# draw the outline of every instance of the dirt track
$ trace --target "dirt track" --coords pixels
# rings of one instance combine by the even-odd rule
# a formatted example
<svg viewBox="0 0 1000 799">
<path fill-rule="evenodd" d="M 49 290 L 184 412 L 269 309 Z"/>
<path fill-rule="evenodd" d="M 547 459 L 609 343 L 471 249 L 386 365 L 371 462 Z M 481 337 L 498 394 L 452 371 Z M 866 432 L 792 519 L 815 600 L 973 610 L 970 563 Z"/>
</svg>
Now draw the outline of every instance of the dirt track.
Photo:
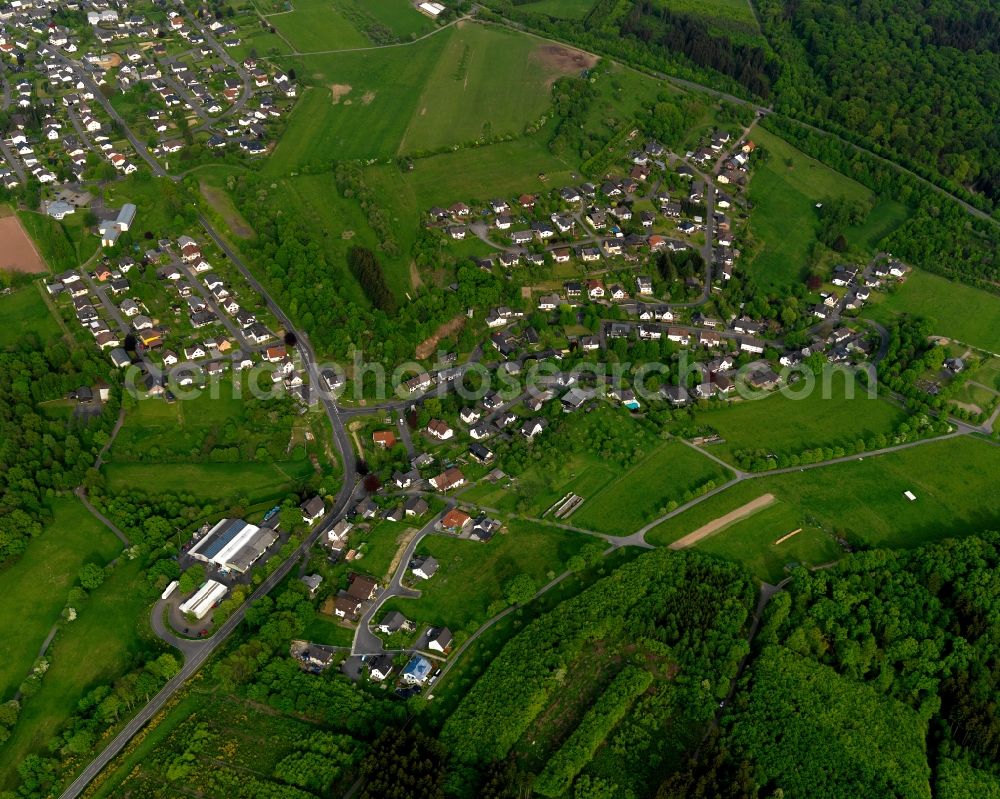
<svg viewBox="0 0 1000 799">
<path fill-rule="evenodd" d="M 767 493 L 720 517 L 704 525 L 693 532 L 670 544 L 669 548 L 675 550 L 687 548 L 716 533 L 733 523 L 749 516 L 774 502 L 775 498 L 772 494 Z"/>
<path fill-rule="evenodd" d="M 12 215 L 0 219 L 0 270 L 10 271 L 31 274 L 45 273 L 49 270 L 17 217 Z"/>
</svg>

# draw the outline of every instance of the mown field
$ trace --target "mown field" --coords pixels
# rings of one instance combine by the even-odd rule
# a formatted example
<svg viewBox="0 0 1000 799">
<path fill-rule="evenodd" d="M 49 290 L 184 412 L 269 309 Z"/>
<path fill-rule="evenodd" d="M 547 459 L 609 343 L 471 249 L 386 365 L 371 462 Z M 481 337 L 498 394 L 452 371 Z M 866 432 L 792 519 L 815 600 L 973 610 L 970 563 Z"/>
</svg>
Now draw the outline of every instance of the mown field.
<svg viewBox="0 0 1000 799">
<path fill-rule="evenodd" d="M 121 561 L 102 586 L 92 592 L 90 598 L 78 609 L 79 617 L 65 628 L 50 648 L 48 656 L 52 664 L 43 679 L 38 693 L 25 702 L 11 737 L 0 750 L 0 788 L 10 789 L 16 781 L 16 768 L 29 753 L 45 753 L 46 743 L 76 708 L 83 695 L 97 685 L 113 680 L 133 662 L 139 652 L 148 648 L 147 584 L 141 570 L 141 561 Z"/>
<path fill-rule="evenodd" d="M 1000 296 L 920 270 L 915 268 L 897 289 L 887 294 L 875 292 L 864 312 L 866 316 L 884 322 L 899 314 L 908 314 L 926 317 L 932 322 L 934 334 L 950 337 L 995 353 L 1000 353 Z"/>
<path fill-rule="evenodd" d="M 34 332 L 45 342 L 60 336 L 60 328 L 35 285 L 26 285 L 7 295 L 0 295 L 0 319 L 4 320 L 0 328 L 0 348 L 6 347 L 14 343 L 19 337 L 28 332 Z"/>
<path fill-rule="evenodd" d="M 313 467 L 307 459 L 293 461 L 280 461 L 272 463 L 109 463 L 102 467 L 110 491 L 114 492 L 134 488 L 139 488 L 152 493 L 184 492 L 207 501 L 247 497 L 254 503 L 284 498 L 297 482 L 313 474 Z"/>
<path fill-rule="evenodd" d="M 814 241 L 819 222 L 815 204 L 838 196 L 856 200 L 868 200 L 872 193 L 860 184 L 812 159 L 768 131 L 758 128 L 753 133 L 754 141 L 766 148 L 770 156 L 767 162 L 757 167 L 750 181 L 749 198 L 754 207 L 750 220 L 750 229 L 755 239 L 762 246 L 748 268 L 766 289 L 774 289 L 791 285 L 802 280 L 805 274 L 809 249 Z M 791 226 L 788 220 L 796 220 Z"/>
<path fill-rule="evenodd" d="M 487 611 L 491 603 L 503 599 L 503 585 L 509 579 L 520 574 L 530 575 L 539 587 L 557 574 L 565 570 L 566 561 L 594 539 L 586 535 L 512 519 L 508 524 L 508 530 L 495 536 L 486 543 L 435 535 L 426 537 L 417 548 L 417 555 L 432 554 L 440 563 L 439 572 L 429 581 L 407 577 L 422 593 L 420 599 L 394 599 L 386 603 L 385 610 L 399 610 L 415 621 L 448 626 L 455 632 L 462 630 L 472 632 L 491 615 Z"/>
<path fill-rule="evenodd" d="M 312 86 L 305 91 L 290 118 L 289 127 L 267 165 L 268 174 L 284 174 L 303 165 L 349 159 L 363 159 L 425 153 L 495 135 L 522 133 L 527 123 L 537 120 L 549 105 L 551 79 L 578 70 L 573 60 L 522 34 L 464 22 L 411 45 L 303 57 L 297 60 L 296 71 L 308 76 Z"/>
<path fill-rule="evenodd" d="M 768 492 L 794 510 L 794 520 L 801 525 L 839 533 L 872 546 L 909 547 L 940 539 L 995 528 L 1000 521 L 1000 495 L 993 488 L 1000 465 L 1000 449 L 985 442 L 966 437 L 927 443 L 892 453 L 839 464 L 747 480 L 662 523 L 646 536 L 650 544 L 666 545 L 758 497 Z M 766 555 L 751 552 L 743 539 L 736 538 L 741 526 L 734 525 L 710 540 L 713 551 L 749 563 Z M 754 522 L 742 525 L 744 535 L 755 536 Z M 918 498 L 911 502 L 902 493 L 911 490 Z"/>
<path fill-rule="evenodd" d="M 0 702 L 9 699 L 28 673 L 44 639 L 66 603 L 67 593 L 76 580 L 80 568 L 87 563 L 106 564 L 121 551 L 121 543 L 74 498 L 59 498 L 52 503 L 53 520 L 38 538 L 33 539 L 23 555 L 0 572 L 0 593 L 4 598 L 0 620 Z"/>
<path fill-rule="evenodd" d="M 786 502 L 778 501 L 737 522 L 695 545 L 699 551 L 724 557 L 741 562 L 761 580 L 775 584 L 785 576 L 785 567 L 792 563 L 814 566 L 838 560 L 844 552 L 831 535 L 814 526 L 806 526 L 798 508 Z M 801 531 L 780 543 L 776 542 L 796 530 Z"/>
<path fill-rule="evenodd" d="M 819 447 L 852 446 L 857 440 L 890 433 L 908 416 L 905 410 L 886 399 L 871 399 L 864 388 L 858 385 L 845 384 L 844 378 L 838 375 L 831 383 L 832 395 L 825 399 L 820 386 L 801 399 L 794 399 L 777 392 L 762 399 L 735 403 L 727 407 L 699 412 L 696 423 L 711 426 L 724 439 L 723 443 L 708 445 L 708 451 L 731 460 L 738 450 L 757 449 L 770 449 L 776 454 L 790 454 Z M 854 387 L 854 398 L 848 398 L 844 389 Z"/>
<path fill-rule="evenodd" d="M 731 476 L 722 467 L 678 441 L 667 441 L 659 446 L 629 470 L 619 474 L 613 474 L 611 480 L 594 493 L 576 492 L 576 485 L 569 489 L 587 498 L 582 506 L 568 518 L 568 523 L 610 534 L 625 535 L 632 533 L 650 521 L 672 501 L 680 503 L 686 493 L 695 490 L 709 481 L 723 482 Z"/>
</svg>

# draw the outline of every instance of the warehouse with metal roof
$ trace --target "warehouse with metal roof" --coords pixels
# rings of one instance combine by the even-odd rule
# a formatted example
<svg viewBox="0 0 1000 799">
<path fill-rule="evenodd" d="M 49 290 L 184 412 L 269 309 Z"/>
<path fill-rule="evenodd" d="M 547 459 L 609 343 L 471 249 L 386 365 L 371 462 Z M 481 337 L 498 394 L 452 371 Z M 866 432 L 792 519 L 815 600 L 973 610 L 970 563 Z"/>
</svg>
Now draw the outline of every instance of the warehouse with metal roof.
<svg viewBox="0 0 1000 799">
<path fill-rule="evenodd" d="M 243 573 L 251 567 L 278 538 L 277 533 L 269 528 L 261 528 L 239 519 L 222 519 L 200 540 L 190 549 L 190 556 L 203 562 L 215 565 L 223 569 Z"/>
</svg>

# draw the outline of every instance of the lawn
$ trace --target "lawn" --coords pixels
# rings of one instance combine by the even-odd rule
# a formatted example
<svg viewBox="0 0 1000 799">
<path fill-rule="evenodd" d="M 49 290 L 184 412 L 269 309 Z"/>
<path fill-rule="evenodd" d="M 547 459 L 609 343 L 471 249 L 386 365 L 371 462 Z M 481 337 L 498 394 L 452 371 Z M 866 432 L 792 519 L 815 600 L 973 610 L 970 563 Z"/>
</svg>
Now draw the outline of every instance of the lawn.
<svg viewBox="0 0 1000 799">
<path fill-rule="evenodd" d="M 308 52 L 368 47 L 372 44 L 366 36 L 355 28 L 330 0 L 295 0 L 292 12 L 273 15 L 268 20 L 289 43 L 294 47 L 296 52 Z"/>
<path fill-rule="evenodd" d="M 762 247 L 750 265 L 750 269 L 765 289 L 774 289 L 795 284 L 804 278 L 809 250 L 815 238 L 819 223 L 815 204 L 836 197 L 846 197 L 853 200 L 866 200 L 872 195 L 865 187 L 804 154 L 770 132 L 758 127 L 754 132 L 754 140 L 768 151 L 770 157 L 767 162 L 757 167 L 750 181 L 749 198 L 754 207 L 750 220 L 750 230 Z"/>
<path fill-rule="evenodd" d="M 980 366 L 970 377 L 970 379 L 992 388 L 1000 392 L 1000 358 L 991 358 Z"/>
<path fill-rule="evenodd" d="M 520 574 L 529 574 L 539 587 L 564 569 L 569 558 L 594 539 L 589 536 L 512 519 L 508 524 L 508 530 L 496 536 L 485 544 L 446 536 L 432 535 L 425 538 L 417 549 L 417 555 L 431 554 L 441 563 L 438 573 L 429 581 L 416 580 L 423 595 L 417 600 L 393 599 L 385 605 L 387 610 L 397 609 L 416 621 L 447 626 L 454 632 L 461 630 L 472 632 L 488 619 L 490 604 L 503 598 L 503 585 L 509 579 Z"/>
<path fill-rule="evenodd" d="M 96 686 L 113 680 L 125 671 L 150 644 L 145 641 L 148 628 L 148 585 L 142 571 L 142 560 L 121 562 L 110 576 L 79 609 L 79 617 L 63 631 L 49 650 L 50 666 L 37 693 L 24 703 L 20 717 L 11 737 L 0 752 L 0 788 L 10 789 L 16 779 L 16 768 L 30 752 L 44 754 L 46 743 L 76 708 L 83 695 Z"/>
<path fill-rule="evenodd" d="M 1000 296 L 920 270 L 915 268 L 896 290 L 888 294 L 875 292 L 864 312 L 866 316 L 885 322 L 902 313 L 926 317 L 932 322 L 934 334 L 955 338 L 968 344 L 1000 354 Z"/>
<path fill-rule="evenodd" d="M 11 294 L 0 296 L 0 317 L 3 321 L 0 331 L 0 349 L 9 346 L 27 332 L 35 332 L 44 343 L 60 336 L 60 328 L 41 295 L 38 286 L 30 284 L 14 290 Z"/>
<path fill-rule="evenodd" d="M 378 579 L 383 584 L 389 576 L 389 569 L 400 547 L 402 540 L 422 525 L 399 522 L 383 521 L 378 522 L 368 533 L 354 532 L 351 539 L 351 546 L 359 550 L 361 557 L 351 563 L 354 569 L 365 572 Z"/>
<path fill-rule="evenodd" d="M 794 505 L 779 501 L 699 542 L 695 547 L 700 551 L 741 562 L 761 580 L 775 584 L 785 576 L 785 565 L 792 563 L 814 566 L 837 560 L 843 555 L 843 551 L 830 535 L 815 527 L 805 525 L 801 510 Z M 797 529 L 802 530 L 778 545 L 778 540 Z"/>
<path fill-rule="evenodd" d="M 709 445 L 709 450 L 714 454 L 732 459 L 735 452 L 747 449 L 769 449 L 776 453 L 790 454 L 819 447 L 852 446 L 859 439 L 866 439 L 879 434 L 889 434 L 908 416 L 903 409 L 885 399 L 871 399 L 862 387 L 856 386 L 853 400 L 845 397 L 843 377 L 831 381 L 832 396 L 824 398 L 820 386 L 798 401 L 777 392 L 762 399 L 735 403 L 727 407 L 697 413 L 697 423 L 711 426 L 723 437 L 724 443 Z"/>
<path fill-rule="evenodd" d="M 354 633 L 353 628 L 345 627 L 331 617 L 322 615 L 317 613 L 307 626 L 301 637 L 305 640 L 315 643 L 331 646 L 342 646 L 351 647 Z"/>
<path fill-rule="evenodd" d="M 0 572 L 0 594 L 4 597 L 3 610 L 0 619 L 0 702 L 8 700 L 29 671 L 43 641 L 65 604 L 68 590 L 75 582 L 80 567 L 87 563 L 105 564 L 119 553 L 121 546 L 117 538 L 84 509 L 76 499 L 67 497 L 54 500 L 51 507 L 53 519 L 40 536 L 32 540 L 23 555 Z"/>
<path fill-rule="evenodd" d="M 845 235 L 849 245 L 853 248 L 866 251 L 875 251 L 880 241 L 889 235 L 905 221 L 910 216 L 910 209 L 902 203 L 889 199 L 882 199 L 875 206 L 861 224 L 848 229 Z"/>
<path fill-rule="evenodd" d="M 1000 471 L 1000 449 L 988 443 L 965 437 L 927 443 L 897 452 L 829 466 L 747 480 L 662 523 L 646 536 L 650 544 L 665 545 L 768 492 L 792 508 L 802 525 L 840 533 L 873 546 L 917 546 L 930 541 L 992 529 L 1000 522 L 1000 494 L 995 489 L 996 476 Z M 917 498 L 911 502 L 902 495 L 909 489 Z"/>
<path fill-rule="evenodd" d="M 670 501 L 681 503 L 686 492 L 692 491 L 710 480 L 722 483 L 732 476 L 712 461 L 679 441 L 667 441 L 660 445 L 628 471 L 615 475 L 613 479 L 593 494 L 573 490 L 587 499 L 582 506 L 566 520 L 571 524 L 611 534 L 626 535 L 634 532 L 661 512 Z"/>
</svg>

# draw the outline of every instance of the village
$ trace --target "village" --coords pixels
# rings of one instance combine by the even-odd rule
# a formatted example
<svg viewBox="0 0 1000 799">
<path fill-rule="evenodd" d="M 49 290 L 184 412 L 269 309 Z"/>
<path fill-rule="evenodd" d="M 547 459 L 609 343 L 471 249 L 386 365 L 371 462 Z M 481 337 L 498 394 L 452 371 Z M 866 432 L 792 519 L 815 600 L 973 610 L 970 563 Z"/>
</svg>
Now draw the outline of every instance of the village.
<svg viewBox="0 0 1000 799">
<path fill-rule="evenodd" d="M 266 153 L 296 96 L 296 86 L 287 73 L 250 55 L 240 58 L 232 54 L 240 43 L 234 28 L 217 19 L 199 19 L 182 6 L 168 11 L 164 2 L 141 5 L 107 2 L 68 3 L 20 0 L 0 10 L 0 55 L 3 59 L 0 110 L 6 114 L 7 127 L 0 142 L 0 182 L 10 190 L 25 185 L 29 176 L 43 187 L 78 184 L 94 176 L 130 176 L 143 166 L 162 176 L 195 145 L 207 152 L 230 153 L 243 158 Z M 49 212 L 58 220 L 82 206 L 61 201 Z"/>
</svg>

